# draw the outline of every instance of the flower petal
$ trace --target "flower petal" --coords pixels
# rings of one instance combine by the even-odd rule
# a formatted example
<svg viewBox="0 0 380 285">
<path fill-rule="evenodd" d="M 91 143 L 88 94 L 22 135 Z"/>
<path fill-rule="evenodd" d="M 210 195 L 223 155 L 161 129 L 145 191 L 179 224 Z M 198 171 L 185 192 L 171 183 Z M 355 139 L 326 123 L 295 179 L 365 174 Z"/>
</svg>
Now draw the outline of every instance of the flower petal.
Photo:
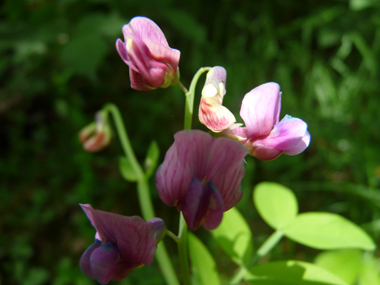
<svg viewBox="0 0 380 285">
<path fill-rule="evenodd" d="M 220 132 L 227 129 L 236 122 L 234 115 L 227 108 L 222 105 L 218 104 L 211 105 L 207 104 L 205 99 L 202 96 L 199 109 L 199 121 L 203 124 L 209 129 L 214 132 Z"/>
<path fill-rule="evenodd" d="M 202 180 L 207 166 L 207 160 L 209 148 L 214 139 L 208 134 L 202 131 L 196 130 L 185 130 L 177 132 L 174 136 L 175 141 L 166 153 L 164 161 L 157 170 L 156 175 L 156 187 L 161 200 L 169 206 L 176 206 L 179 200 L 184 200 L 190 183 L 193 177 L 196 177 L 198 180 Z"/>
<path fill-rule="evenodd" d="M 101 246 L 101 241 L 96 239 L 94 243 L 88 247 L 86 251 L 82 254 L 80 261 L 80 267 L 82 271 L 88 278 L 93 279 L 95 278 L 92 271 L 90 264 L 90 257 L 93 251 L 99 247 Z"/>
<path fill-rule="evenodd" d="M 239 202 L 242 196 L 242 192 L 240 191 L 241 185 L 241 181 L 245 174 L 244 159 L 248 152 L 248 150 L 240 143 L 228 138 L 221 137 L 213 141 L 210 149 L 209 150 L 206 177 L 206 181 L 212 181 L 217 189 L 218 189 L 222 197 L 224 205 L 224 211 L 227 211 Z"/>
<path fill-rule="evenodd" d="M 223 213 L 223 202 L 219 192 L 211 182 L 207 183 L 207 182 L 202 183 L 197 178 L 193 178 L 189 186 L 185 201 L 178 204 L 177 208 L 182 212 L 185 220 L 190 229 L 196 230 L 203 222 L 205 222 L 204 227 L 207 229 L 213 229 L 217 227 L 220 223 L 222 219 Z"/>
<path fill-rule="evenodd" d="M 102 240 L 107 242 L 111 241 L 116 242 L 120 255 L 124 262 L 141 263 L 146 265 L 150 265 L 153 259 L 157 246 L 156 246 L 154 225 L 137 216 L 129 217 L 93 209 L 90 204 L 80 204 L 82 208 L 97 231 Z"/>
<path fill-rule="evenodd" d="M 175 49 L 170 48 L 168 44 L 164 34 L 157 24 L 149 18 L 143 17 L 134 17 L 128 24 L 123 26 L 123 34 L 134 34 L 144 42 L 147 46 L 153 58 L 154 58 L 158 61 L 163 61 L 168 63 L 173 69 L 175 74 L 179 63 L 180 55 L 180 51 Z"/>
<path fill-rule="evenodd" d="M 260 85 L 245 95 L 241 107 L 240 114 L 246 125 L 247 133 L 249 138 L 255 138 L 265 136 L 269 134 L 276 123 L 277 123 L 281 105 L 281 98 L 280 87 L 277 83 L 271 82 Z"/>
<path fill-rule="evenodd" d="M 310 133 L 307 131 L 300 141 L 300 142 L 290 149 L 284 151 L 283 153 L 291 156 L 296 155 L 301 153 L 309 146 L 311 137 L 310 138 Z"/>
<path fill-rule="evenodd" d="M 90 263 L 92 272 L 95 280 L 102 284 L 107 284 L 111 279 L 115 272 L 119 269 L 116 265 L 119 259 L 119 252 L 115 242 L 108 242 L 103 245 L 97 248 L 91 253 L 90 258 Z"/>
</svg>

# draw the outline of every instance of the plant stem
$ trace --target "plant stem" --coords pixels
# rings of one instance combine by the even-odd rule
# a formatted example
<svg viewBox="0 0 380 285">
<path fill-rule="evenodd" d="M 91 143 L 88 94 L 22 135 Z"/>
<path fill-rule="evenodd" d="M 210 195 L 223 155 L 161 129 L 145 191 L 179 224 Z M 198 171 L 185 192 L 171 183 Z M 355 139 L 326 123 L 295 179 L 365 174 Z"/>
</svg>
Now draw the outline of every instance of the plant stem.
<svg viewBox="0 0 380 285">
<path fill-rule="evenodd" d="M 181 89 L 185 94 L 185 96 L 188 92 L 187 88 L 179 81 L 178 84 Z"/>
<path fill-rule="evenodd" d="M 259 261 L 259 259 L 269 253 L 278 242 L 280 241 L 283 236 L 283 232 L 279 231 L 281 230 L 276 230 L 261 246 L 257 251 L 256 253 L 246 265 L 247 266 L 241 266 L 235 275 L 234 275 L 229 284 L 231 285 L 235 285 L 240 283 L 240 282 L 244 277 L 247 271 L 254 265 Z"/>
<path fill-rule="evenodd" d="M 185 113 L 184 125 L 184 129 L 191 129 L 192 123 L 193 111 L 194 107 L 194 103 L 195 89 L 199 78 L 202 74 L 203 73 L 210 70 L 212 68 L 210 67 L 201 67 L 194 76 L 191 83 L 189 91 L 185 94 L 186 98 Z"/>
<path fill-rule="evenodd" d="M 137 182 L 138 196 L 143 218 L 147 221 L 155 217 L 153 206 L 149 189 L 149 184 L 140 165 L 137 160 L 131 145 L 119 110 L 115 104 L 106 104 L 103 108 L 113 115 L 115 126 L 123 149 L 125 154 L 129 160 L 135 172 L 139 178 Z M 163 241 L 161 241 L 158 245 L 155 255 L 156 258 L 162 271 L 167 284 L 174 285 L 178 285 L 180 284 L 176 275 L 174 269 L 170 260 Z"/>
</svg>

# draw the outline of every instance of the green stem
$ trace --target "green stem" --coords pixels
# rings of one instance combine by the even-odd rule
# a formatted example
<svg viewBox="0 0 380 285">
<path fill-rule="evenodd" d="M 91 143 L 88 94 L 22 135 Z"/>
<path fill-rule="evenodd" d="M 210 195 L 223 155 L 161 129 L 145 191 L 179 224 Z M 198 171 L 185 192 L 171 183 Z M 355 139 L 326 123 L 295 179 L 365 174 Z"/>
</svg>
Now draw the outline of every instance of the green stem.
<svg viewBox="0 0 380 285">
<path fill-rule="evenodd" d="M 190 285 L 190 276 L 188 258 L 188 248 L 187 229 L 187 225 L 183 217 L 182 211 L 180 214 L 180 223 L 179 227 L 180 231 L 178 236 L 179 238 L 178 245 L 179 257 L 182 275 L 182 280 L 184 285 Z"/>
<path fill-rule="evenodd" d="M 260 258 L 264 256 L 270 252 L 276 244 L 280 241 L 283 236 L 283 232 L 279 230 L 277 230 L 265 241 L 257 251 L 256 253 L 246 265 L 247 266 L 241 266 L 235 275 L 234 275 L 229 284 L 231 285 L 235 285 L 240 283 L 240 282 L 244 277 L 247 271 L 254 265 L 258 262 Z"/>
<path fill-rule="evenodd" d="M 186 98 L 185 112 L 184 129 L 191 129 L 192 123 L 193 112 L 194 106 L 194 102 L 195 90 L 198 80 L 203 73 L 210 70 L 212 68 L 210 67 L 201 67 L 194 76 L 191 83 L 189 91 L 185 94 Z"/>
<path fill-rule="evenodd" d="M 126 129 L 119 110 L 115 104 L 105 104 L 104 109 L 113 115 L 115 126 L 123 149 L 135 172 L 139 178 L 137 182 L 138 196 L 143 218 L 147 221 L 155 217 L 153 206 L 149 189 L 149 184 L 140 165 L 137 160 L 129 140 Z M 174 269 L 170 260 L 163 241 L 161 241 L 158 245 L 155 255 L 156 258 L 162 271 L 167 284 L 174 285 L 178 285 L 180 284 L 176 275 Z"/>
<path fill-rule="evenodd" d="M 188 92 L 187 88 L 179 81 L 178 84 L 181 89 L 185 94 L 185 96 Z"/>
</svg>

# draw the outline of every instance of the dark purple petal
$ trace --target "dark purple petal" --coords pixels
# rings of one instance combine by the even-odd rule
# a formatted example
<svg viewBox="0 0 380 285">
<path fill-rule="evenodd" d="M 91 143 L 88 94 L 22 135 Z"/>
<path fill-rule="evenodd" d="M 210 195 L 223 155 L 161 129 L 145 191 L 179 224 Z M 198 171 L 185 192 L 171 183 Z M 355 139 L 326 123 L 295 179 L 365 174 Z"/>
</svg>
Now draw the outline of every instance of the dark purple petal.
<svg viewBox="0 0 380 285">
<path fill-rule="evenodd" d="M 174 137 L 175 141 L 166 153 L 164 161 L 159 167 L 156 173 L 156 185 L 158 193 L 163 202 L 170 206 L 174 206 L 177 205 L 178 201 L 184 201 L 188 190 L 188 187 L 193 177 L 194 177 L 201 181 L 204 177 L 206 173 L 209 149 L 214 139 L 207 133 L 197 130 L 186 130 L 175 133 Z"/>
<path fill-rule="evenodd" d="M 82 255 L 80 261 L 80 267 L 82 271 L 88 278 L 93 279 L 95 278 L 92 271 L 90 264 L 90 257 L 93 251 L 99 247 L 101 246 L 101 241 L 97 240 L 95 240 L 95 242 L 87 248 L 87 249 Z"/>
<path fill-rule="evenodd" d="M 204 217 L 203 223 L 203 227 L 208 230 L 212 230 L 218 227 L 222 220 L 224 211 L 223 200 L 218 190 L 211 181 L 210 183 L 209 181 L 208 186 L 209 196 L 210 200 L 207 212 L 205 216 Z"/>
<path fill-rule="evenodd" d="M 246 94 L 242 102 L 240 113 L 241 118 L 244 120 L 247 131 L 248 137 L 252 139 L 269 135 L 269 134 L 274 126 L 278 121 L 279 111 L 280 113 L 281 99 L 280 87 L 277 83 L 271 82 L 260 85 Z"/>
<path fill-rule="evenodd" d="M 82 208 L 85 212 L 92 224 L 96 229 L 103 242 L 116 242 L 121 257 L 124 262 L 137 263 L 142 263 L 146 265 L 150 265 L 153 259 L 155 250 L 157 249 L 155 238 L 155 229 L 153 224 L 145 221 L 141 218 L 136 216 L 128 217 L 98 210 L 93 209 L 90 204 L 81 204 Z"/>
<path fill-rule="evenodd" d="M 148 221 L 148 222 L 153 224 L 155 229 L 155 235 L 156 243 L 157 245 L 162 238 L 163 238 L 166 232 L 166 228 L 165 224 L 163 220 L 159 218 L 153 218 Z"/>
<path fill-rule="evenodd" d="M 103 245 L 97 248 L 91 253 L 90 258 L 90 263 L 92 272 L 95 280 L 102 284 L 107 284 L 111 279 L 115 272 L 119 270 L 118 266 L 116 265 L 119 260 L 119 252 L 115 242 L 108 242 Z"/>
<path fill-rule="evenodd" d="M 209 149 L 207 165 L 207 169 L 205 173 L 205 180 L 213 182 L 215 186 L 219 191 L 224 203 L 224 211 L 228 210 L 237 204 L 240 200 L 242 196 L 242 192 L 240 191 L 241 185 L 241 181 L 245 174 L 244 158 L 248 154 L 248 150 L 240 143 L 231 139 L 222 137 L 214 140 L 210 148 Z"/>
<path fill-rule="evenodd" d="M 202 182 L 195 178 L 193 178 L 189 186 L 185 201 L 178 204 L 178 208 L 183 214 L 185 220 L 190 229 L 196 230 L 205 220 L 206 224 L 205 229 L 212 229 L 216 227 L 220 224 L 223 214 L 223 201 L 218 190 L 214 187 L 212 183 Z"/>
</svg>

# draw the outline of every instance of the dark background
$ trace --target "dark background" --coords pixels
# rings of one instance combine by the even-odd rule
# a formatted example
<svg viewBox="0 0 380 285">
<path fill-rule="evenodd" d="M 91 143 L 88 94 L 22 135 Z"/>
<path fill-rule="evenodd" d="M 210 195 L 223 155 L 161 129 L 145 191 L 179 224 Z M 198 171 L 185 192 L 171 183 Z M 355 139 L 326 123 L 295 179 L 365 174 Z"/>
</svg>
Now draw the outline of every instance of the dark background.
<svg viewBox="0 0 380 285">
<path fill-rule="evenodd" d="M 274 161 L 264 162 L 247 157 L 247 174 L 243 182 L 244 197 L 238 207 L 252 227 L 256 247 L 273 231 L 257 216 L 251 197 L 253 186 L 260 181 L 277 181 L 295 190 L 302 211 L 329 211 L 343 215 L 361 226 L 377 241 L 380 234 L 380 112 L 379 81 L 380 55 L 380 4 L 376 0 L 292 1 L 211 0 L 207 1 L 141 0 L 137 1 L 95 0 L 27 0 L 5 0 L 0 9 L 0 284 L 84 284 L 95 284 L 82 274 L 78 265 L 81 254 L 93 240 L 95 232 L 77 203 L 91 203 L 95 208 L 127 215 L 140 215 L 135 184 L 123 181 L 118 168 L 118 159 L 123 154 L 117 136 L 106 150 L 94 154 L 83 151 L 78 139 L 78 131 L 93 120 L 95 112 L 108 102 L 116 103 L 121 110 L 138 159 L 143 162 L 150 141 L 156 140 L 161 150 L 160 162 L 173 140 L 172 135 L 183 127 L 184 95 L 178 87 L 142 92 L 131 90 L 127 67 L 116 52 L 115 40 L 122 36 L 121 29 L 134 15 L 148 16 L 157 23 L 165 33 L 170 46 L 181 51 L 181 82 L 188 87 L 194 73 L 202 66 L 223 65 L 227 71 L 227 94 L 223 103 L 238 117 L 242 98 L 248 91 L 265 82 L 274 81 L 280 83 L 283 94 L 281 118 L 286 114 L 301 118 L 308 123 L 312 139 L 309 148 L 300 155 L 292 157 L 283 155 Z M 311 261 L 317 252 L 285 239 L 272 253 L 272 259 L 288 258 Z M 164 284 L 154 261 L 152 266 L 136 270 L 125 280 L 112 284 Z M 208 232 L 201 229 L 197 231 L 217 259 L 223 276 L 232 274 L 235 268 L 210 237 Z M 178 211 L 163 204 L 159 199 L 152 184 L 151 190 L 157 214 L 165 219 L 170 230 L 177 232 Z M 176 254 L 175 243 L 166 238 L 166 243 L 172 256 Z M 195 100 L 197 109 L 204 78 L 200 79 Z M 206 130 L 198 121 L 195 113 L 193 127 Z"/>
</svg>

